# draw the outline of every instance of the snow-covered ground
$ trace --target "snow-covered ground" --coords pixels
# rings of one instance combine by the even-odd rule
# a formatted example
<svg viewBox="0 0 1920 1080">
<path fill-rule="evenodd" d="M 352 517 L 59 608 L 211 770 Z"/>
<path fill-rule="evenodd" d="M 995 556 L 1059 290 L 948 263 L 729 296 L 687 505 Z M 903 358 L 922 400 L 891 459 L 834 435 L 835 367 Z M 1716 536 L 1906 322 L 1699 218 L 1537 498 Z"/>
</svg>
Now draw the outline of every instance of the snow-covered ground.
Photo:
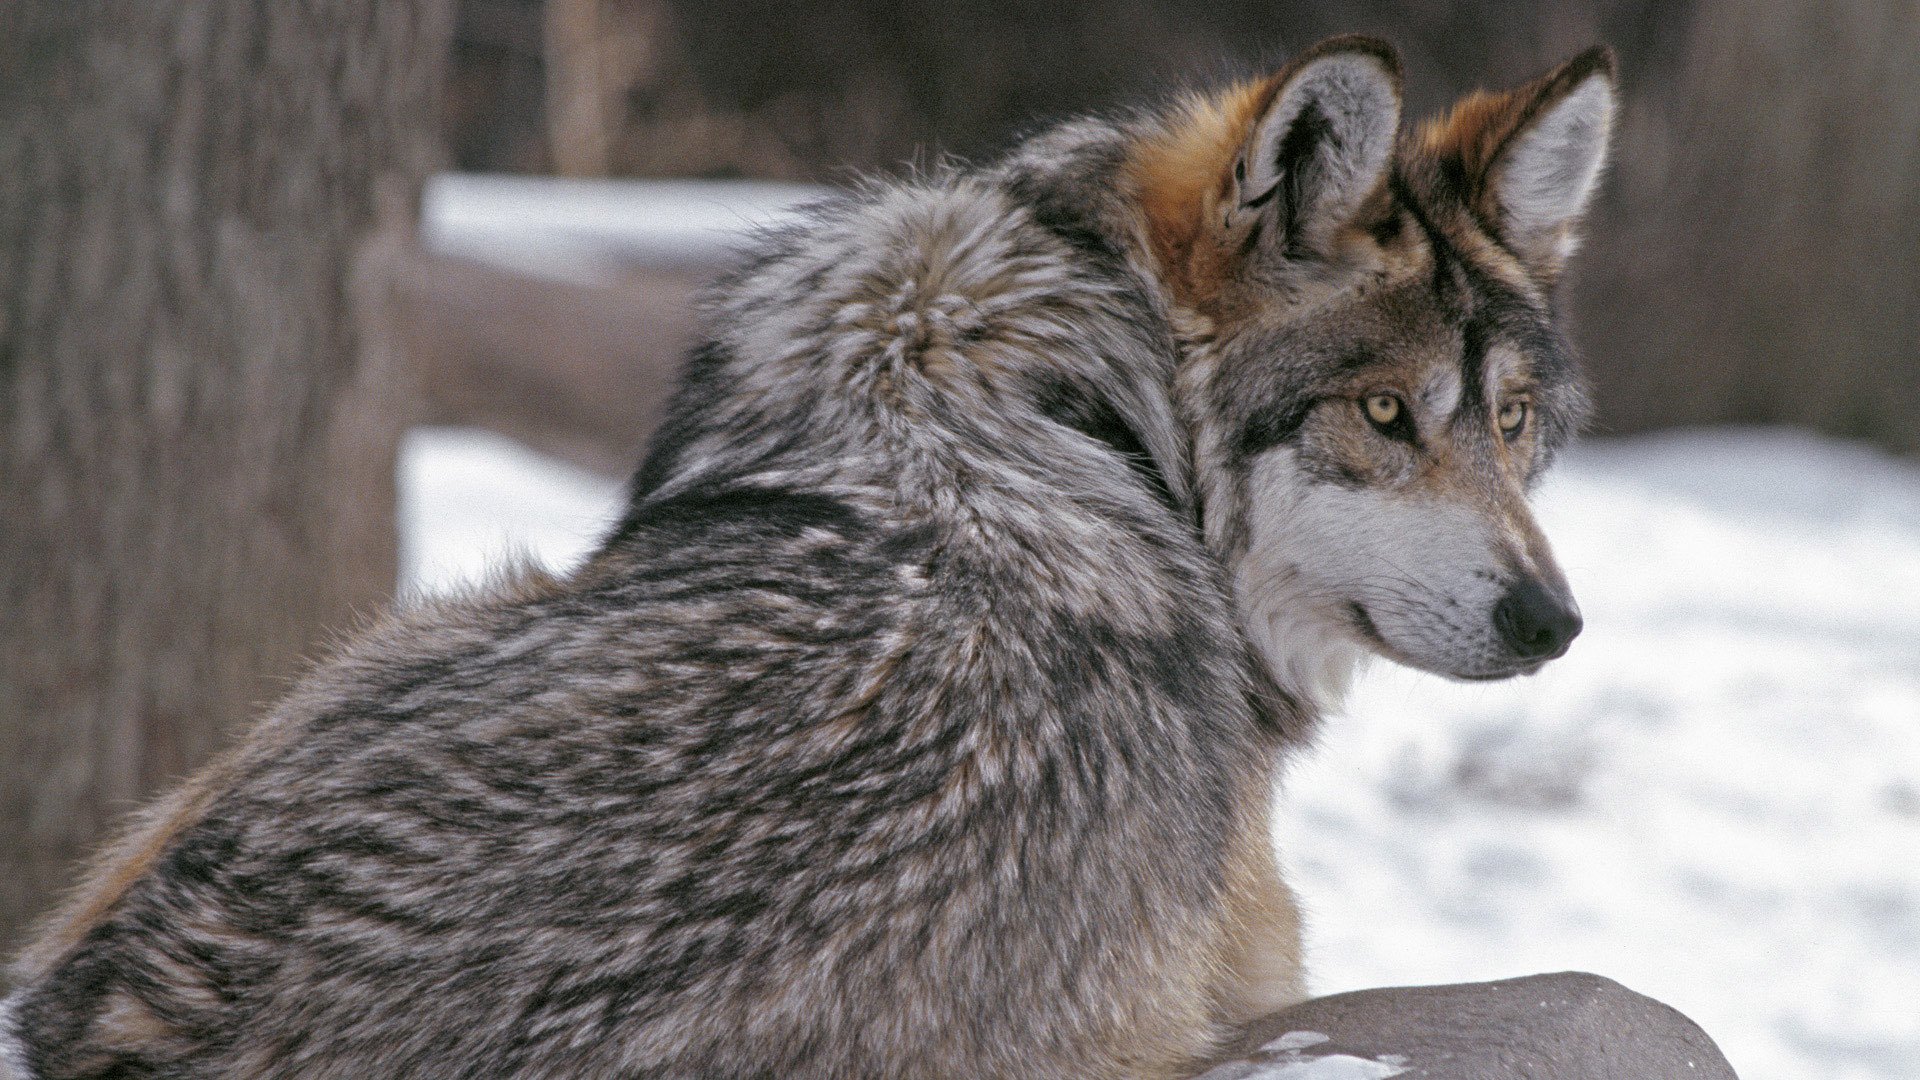
<svg viewBox="0 0 1920 1080">
<path fill-rule="evenodd" d="M 688 266 L 704 269 L 723 259 L 750 226 L 776 225 L 789 218 L 794 208 L 825 194 L 817 186 L 759 181 L 590 180 L 501 175 L 447 173 L 430 178 L 422 199 L 422 232 L 425 243 L 438 253 L 475 259 L 536 276 L 591 284 L 617 275 L 630 266 Z"/>
<path fill-rule="evenodd" d="M 1568 455 L 1540 497 L 1541 514 L 1585 610 L 1587 629 L 1569 656 L 1531 680 L 1467 687 L 1381 665 L 1366 678 L 1318 748 L 1294 767 L 1281 803 L 1279 841 L 1308 911 L 1315 989 L 1483 979 L 1577 967 L 1608 975 L 1686 1011 L 1718 1039 L 1745 1080 L 1907 1080 L 1920 1075 L 1920 467 L 1842 444 L 1786 433 L 1702 433 L 1590 443 Z M 514 553 L 560 568 L 584 554 L 616 510 L 620 487 L 481 432 L 422 428 L 408 437 L 401 472 L 407 584 L 418 592 L 446 589 Z"/>
</svg>

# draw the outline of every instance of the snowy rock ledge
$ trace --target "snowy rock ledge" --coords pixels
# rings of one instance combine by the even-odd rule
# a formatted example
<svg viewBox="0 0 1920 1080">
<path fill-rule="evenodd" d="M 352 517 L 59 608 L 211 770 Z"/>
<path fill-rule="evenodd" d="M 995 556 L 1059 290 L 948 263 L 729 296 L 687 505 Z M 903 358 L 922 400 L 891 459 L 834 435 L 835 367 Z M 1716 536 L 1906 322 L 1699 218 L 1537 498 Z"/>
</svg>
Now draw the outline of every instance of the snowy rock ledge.
<svg viewBox="0 0 1920 1080">
<path fill-rule="evenodd" d="M 1485 1080 L 1736 1080 L 1734 1072 L 1712 1039 L 1680 1012 L 1607 979 L 1584 973 L 1557 973 L 1482 983 L 1362 990 L 1311 1000 L 1258 1022 L 1235 1059 L 1207 1071 L 1199 1080 Z"/>
</svg>

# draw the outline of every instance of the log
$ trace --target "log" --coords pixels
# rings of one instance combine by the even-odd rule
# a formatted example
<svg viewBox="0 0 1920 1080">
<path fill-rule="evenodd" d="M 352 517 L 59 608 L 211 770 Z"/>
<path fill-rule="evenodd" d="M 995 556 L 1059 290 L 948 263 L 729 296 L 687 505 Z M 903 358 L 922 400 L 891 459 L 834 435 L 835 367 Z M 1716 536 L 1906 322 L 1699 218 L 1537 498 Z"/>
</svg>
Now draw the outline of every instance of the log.
<svg viewBox="0 0 1920 1080">
<path fill-rule="evenodd" d="M 401 340 L 420 379 L 427 422 L 485 427 L 604 475 L 624 477 L 636 467 L 647 436 L 658 421 L 697 330 L 692 298 L 708 271 L 634 268 L 613 280 L 577 282 L 543 279 L 466 258 L 417 250 L 409 255 L 398 302 Z"/>
</svg>

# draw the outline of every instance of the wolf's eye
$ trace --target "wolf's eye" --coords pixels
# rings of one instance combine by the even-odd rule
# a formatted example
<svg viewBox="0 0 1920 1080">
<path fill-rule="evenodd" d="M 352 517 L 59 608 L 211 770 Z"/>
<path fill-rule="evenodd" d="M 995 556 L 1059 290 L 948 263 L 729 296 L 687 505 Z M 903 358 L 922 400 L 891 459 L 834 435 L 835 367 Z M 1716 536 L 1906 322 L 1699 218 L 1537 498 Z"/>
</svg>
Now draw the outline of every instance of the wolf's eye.
<svg viewBox="0 0 1920 1080">
<path fill-rule="evenodd" d="M 1376 426 L 1384 430 L 1395 427 L 1402 417 L 1404 412 L 1403 404 L 1397 396 L 1390 394 L 1373 394 L 1363 399 L 1362 406 L 1367 418 Z"/>
<path fill-rule="evenodd" d="M 1525 427 L 1529 411 L 1529 402 L 1523 398 L 1517 398 L 1509 401 L 1502 406 L 1497 416 L 1497 422 L 1504 437 L 1511 439 L 1518 436 Z"/>
</svg>

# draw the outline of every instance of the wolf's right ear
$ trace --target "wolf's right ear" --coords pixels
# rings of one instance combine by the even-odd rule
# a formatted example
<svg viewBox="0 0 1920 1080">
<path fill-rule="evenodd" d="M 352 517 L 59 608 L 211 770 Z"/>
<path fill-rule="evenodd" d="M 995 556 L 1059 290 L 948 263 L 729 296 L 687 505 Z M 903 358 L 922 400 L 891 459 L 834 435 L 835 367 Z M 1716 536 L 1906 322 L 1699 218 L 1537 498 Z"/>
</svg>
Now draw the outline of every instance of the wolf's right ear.
<svg viewBox="0 0 1920 1080">
<path fill-rule="evenodd" d="M 1535 275 L 1548 282 L 1557 277 L 1576 245 L 1578 226 L 1595 192 L 1608 155 L 1612 125 L 1617 108 L 1616 63 L 1611 49 L 1596 45 L 1525 86 L 1502 93 L 1474 92 L 1457 103 L 1444 118 L 1425 125 L 1418 139 L 1423 154 L 1441 162 L 1463 179 L 1467 196 L 1483 220 L 1494 225 L 1500 242 L 1514 252 Z"/>
<path fill-rule="evenodd" d="M 1272 79 L 1268 104 L 1257 117 L 1234 164 L 1223 224 L 1230 230 L 1258 231 L 1260 242 L 1290 258 L 1313 252 L 1325 253 L 1331 234 L 1351 221 L 1371 193 L 1383 182 L 1399 129 L 1403 78 L 1397 52 L 1385 42 L 1363 36 L 1344 36 L 1326 40 L 1303 53 Z"/>
</svg>

